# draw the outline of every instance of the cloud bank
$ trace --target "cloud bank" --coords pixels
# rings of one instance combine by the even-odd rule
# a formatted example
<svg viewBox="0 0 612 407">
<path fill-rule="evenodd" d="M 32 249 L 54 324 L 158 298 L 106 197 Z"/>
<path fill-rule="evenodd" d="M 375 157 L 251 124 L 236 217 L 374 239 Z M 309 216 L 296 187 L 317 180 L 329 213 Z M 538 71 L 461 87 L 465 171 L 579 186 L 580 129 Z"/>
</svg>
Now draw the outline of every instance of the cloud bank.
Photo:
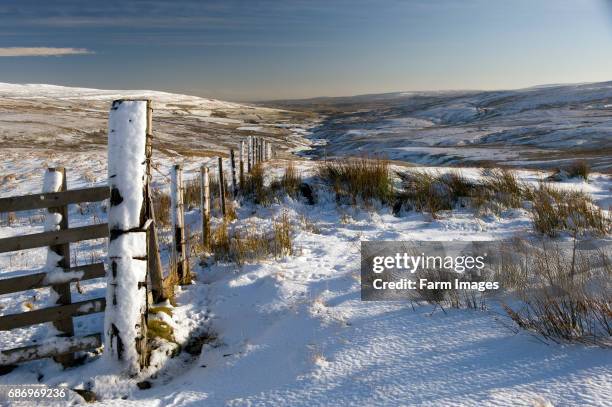
<svg viewBox="0 0 612 407">
<path fill-rule="evenodd" d="M 35 56 L 58 56 L 69 55 L 92 54 L 93 52 L 84 48 L 68 48 L 46 47 L 0 47 L 0 57 L 12 57 Z"/>
</svg>

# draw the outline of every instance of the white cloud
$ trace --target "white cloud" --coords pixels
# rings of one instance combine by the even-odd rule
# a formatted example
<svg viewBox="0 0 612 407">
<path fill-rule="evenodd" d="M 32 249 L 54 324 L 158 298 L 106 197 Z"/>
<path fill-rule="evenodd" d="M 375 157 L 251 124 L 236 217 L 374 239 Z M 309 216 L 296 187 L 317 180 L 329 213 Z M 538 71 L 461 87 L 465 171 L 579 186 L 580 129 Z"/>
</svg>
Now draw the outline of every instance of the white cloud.
<svg viewBox="0 0 612 407">
<path fill-rule="evenodd" d="M 0 47 L 0 57 L 11 57 L 34 56 L 57 56 L 68 55 L 91 54 L 94 52 L 84 48 L 67 48 L 45 47 Z"/>
</svg>

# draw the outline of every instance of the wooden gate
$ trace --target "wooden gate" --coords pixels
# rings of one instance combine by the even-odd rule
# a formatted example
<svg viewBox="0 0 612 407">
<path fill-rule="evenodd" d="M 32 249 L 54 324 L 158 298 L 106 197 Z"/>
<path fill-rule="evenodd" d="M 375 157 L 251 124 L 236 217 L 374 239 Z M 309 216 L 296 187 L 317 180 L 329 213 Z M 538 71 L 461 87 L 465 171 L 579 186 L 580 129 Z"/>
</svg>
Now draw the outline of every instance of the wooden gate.
<svg viewBox="0 0 612 407">
<path fill-rule="evenodd" d="M 70 251 L 69 244 L 78 241 L 108 237 L 109 231 L 107 223 L 68 228 L 68 205 L 85 202 L 95 202 L 107 199 L 110 195 L 108 186 L 79 189 L 65 190 L 65 171 L 59 168 L 52 171 L 61 171 L 64 176 L 63 191 L 4 198 L 0 198 L 0 212 L 14 212 L 41 209 L 45 209 L 62 214 L 62 221 L 59 225 L 59 230 L 49 231 L 0 239 L 0 253 L 23 250 L 48 246 L 63 257 L 62 267 L 65 274 L 49 278 L 49 273 L 44 272 L 2 279 L 0 274 L 0 295 L 14 293 L 44 287 L 50 287 L 60 295 L 56 306 L 15 314 L 0 316 L 0 332 L 47 322 L 52 322 L 63 334 L 40 344 L 0 351 L 0 365 L 5 367 L 27 361 L 54 356 L 57 361 L 67 366 L 74 362 L 73 353 L 100 347 L 102 343 L 101 334 L 97 333 L 81 337 L 74 336 L 72 317 L 105 311 L 105 298 L 97 298 L 76 302 L 71 302 L 70 285 L 74 282 L 104 277 L 105 273 L 104 263 L 100 262 L 81 266 L 70 267 Z"/>
</svg>

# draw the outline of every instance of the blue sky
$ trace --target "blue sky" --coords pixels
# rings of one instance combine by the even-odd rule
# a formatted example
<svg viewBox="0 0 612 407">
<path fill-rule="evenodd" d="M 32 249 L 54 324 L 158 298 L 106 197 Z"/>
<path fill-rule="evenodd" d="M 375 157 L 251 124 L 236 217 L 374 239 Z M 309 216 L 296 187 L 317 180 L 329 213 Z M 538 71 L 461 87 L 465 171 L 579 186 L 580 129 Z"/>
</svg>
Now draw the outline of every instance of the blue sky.
<svg viewBox="0 0 612 407">
<path fill-rule="evenodd" d="M 104 88 L 155 89 L 235 100 L 252 100 L 347 95 L 396 91 L 454 89 L 502 89 L 524 87 L 539 84 L 612 80 L 612 10 L 607 0 L 332 0 L 171 1 L 149 0 L 116 1 L 58 0 L 53 1 L 1 0 L 0 5 L 0 82 L 45 83 Z"/>
</svg>

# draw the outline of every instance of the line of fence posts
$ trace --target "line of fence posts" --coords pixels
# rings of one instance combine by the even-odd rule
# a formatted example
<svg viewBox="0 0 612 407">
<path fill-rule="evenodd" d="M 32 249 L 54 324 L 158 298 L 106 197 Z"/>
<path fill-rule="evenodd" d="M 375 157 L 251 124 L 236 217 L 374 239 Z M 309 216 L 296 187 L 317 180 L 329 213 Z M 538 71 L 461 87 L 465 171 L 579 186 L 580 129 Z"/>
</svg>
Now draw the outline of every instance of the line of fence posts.
<svg viewBox="0 0 612 407">
<path fill-rule="evenodd" d="M 174 165 L 171 180 L 171 202 L 173 234 L 173 257 L 177 266 L 177 273 L 181 284 L 190 284 L 189 264 L 186 247 L 184 212 L 184 188 L 181 165 Z M 245 163 L 247 174 L 251 172 L 254 166 L 263 161 L 268 161 L 271 157 L 272 143 L 260 137 L 248 136 L 246 140 L 241 140 L 239 145 L 237 165 L 236 160 L 236 153 L 234 149 L 229 149 L 229 161 L 231 172 L 232 194 L 235 200 L 238 196 L 239 190 L 245 186 Z M 209 247 L 211 231 L 210 223 L 211 211 L 210 171 L 206 165 L 201 165 L 200 170 L 200 209 L 202 226 L 201 239 L 202 244 L 205 249 Z M 222 157 L 218 157 L 218 191 L 220 211 L 223 219 L 227 214 L 225 191 L 226 184 Z"/>
</svg>

